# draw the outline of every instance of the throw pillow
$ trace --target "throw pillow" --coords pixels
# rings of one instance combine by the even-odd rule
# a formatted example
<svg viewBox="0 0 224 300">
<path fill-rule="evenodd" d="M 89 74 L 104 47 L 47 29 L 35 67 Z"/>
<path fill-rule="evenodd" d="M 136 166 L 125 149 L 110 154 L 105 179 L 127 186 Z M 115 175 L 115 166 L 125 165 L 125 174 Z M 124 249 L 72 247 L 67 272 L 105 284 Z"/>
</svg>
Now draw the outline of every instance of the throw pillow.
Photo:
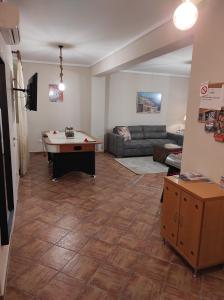
<svg viewBox="0 0 224 300">
<path fill-rule="evenodd" d="M 131 140 L 131 135 L 128 127 L 122 126 L 123 127 L 118 127 L 117 129 L 117 133 L 122 136 L 123 136 L 125 141 Z"/>
</svg>

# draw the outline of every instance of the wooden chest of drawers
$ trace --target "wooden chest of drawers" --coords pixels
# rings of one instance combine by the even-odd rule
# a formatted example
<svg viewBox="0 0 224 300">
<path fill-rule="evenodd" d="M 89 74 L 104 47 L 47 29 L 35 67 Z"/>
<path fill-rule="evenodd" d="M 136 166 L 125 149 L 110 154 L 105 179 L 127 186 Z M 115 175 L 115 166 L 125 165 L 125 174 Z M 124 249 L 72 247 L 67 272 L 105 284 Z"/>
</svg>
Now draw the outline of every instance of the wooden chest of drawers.
<svg viewBox="0 0 224 300">
<path fill-rule="evenodd" d="M 174 247 L 188 262 L 196 271 L 200 269 L 215 265 L 224 263 L 224 190 L 220 188 L 218 184 L 199 182 L 189 182 L 183 181 L 174 177 L 166 177 L 164 184 L 164 193 L 161 217 L 161 236 Z"/>
</svg>

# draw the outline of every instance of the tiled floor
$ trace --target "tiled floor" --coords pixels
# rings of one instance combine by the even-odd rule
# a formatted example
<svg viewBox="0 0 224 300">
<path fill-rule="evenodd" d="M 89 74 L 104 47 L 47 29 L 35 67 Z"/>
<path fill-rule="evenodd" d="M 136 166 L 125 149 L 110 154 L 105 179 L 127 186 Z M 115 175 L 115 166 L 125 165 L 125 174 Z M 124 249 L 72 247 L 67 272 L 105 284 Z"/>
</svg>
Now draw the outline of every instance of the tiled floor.
<svg viewBox="0 0 224 300">
<path fill-rule="evenodd" d="M 161 240 L 159 231 L 160 198 L 163 181 L 163 174 L 136 175 L 121 166 L 109 154 L 97 154 L 97 177 L 95 181 L 85 174 L 72 173 L 61 178 L 59 182 L 51 182 L 50 177 L 50 169 L 47 163 L 47 159 L 41 154 L 32 155 L 28 174 L 20 182 L 19 198 L 16 215 L 16 219 L 11 252 L 6 300 L 107 300 L 117 299 L 144 300 L 175 300 L 179 299 L 188 300 L 219 300 L 224 299 L 224 271 L 220 268 L 216 268 L 206 271 L 198 278 L 194 279 L 188 266 L 166 245 Z"/>
</svg>

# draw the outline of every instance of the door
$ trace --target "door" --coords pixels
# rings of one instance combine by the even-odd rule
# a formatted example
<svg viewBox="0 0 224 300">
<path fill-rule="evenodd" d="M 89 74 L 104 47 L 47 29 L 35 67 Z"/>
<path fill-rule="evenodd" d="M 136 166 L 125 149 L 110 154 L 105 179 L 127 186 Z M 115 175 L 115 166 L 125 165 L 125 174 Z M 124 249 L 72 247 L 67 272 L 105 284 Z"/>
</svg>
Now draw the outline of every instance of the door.
<svg viewBox="0 0 224 300">
<path fill-rule="evenodd" d="M 177 242 L 178 230 L 179 217 L 180 201 L 180 191 L 176 186 L 165 181 L 164 186 L 164 191 L 162 208 L 161 217 L 161 234 L 165 240 L 168 240 L 172 245 L 176 246 Z"/>
<path fill-rule="evenodd" d="M 198 258 L 200 237 L 201 225 L 203 206 L 203 202 L 193 197 L 189 194 L 185 192 L 181 192 L 180 209 L 180 219 L 178 239 L 178 248 L 181 253 L 188 259 L 192 266 L 196 267 Z"/>
<path fill-rule="evenodd" d="M 7 245 L 9 242 L 9 235 L 11 228 L 13 216 L 14 208 L 14 202 L 13 181 L 12 172 L 11 151 L 8 110 L 6 83 L 5 65 L 0 57 L 0 221 L 1 243 L 3 245 Z"/>
</svg>

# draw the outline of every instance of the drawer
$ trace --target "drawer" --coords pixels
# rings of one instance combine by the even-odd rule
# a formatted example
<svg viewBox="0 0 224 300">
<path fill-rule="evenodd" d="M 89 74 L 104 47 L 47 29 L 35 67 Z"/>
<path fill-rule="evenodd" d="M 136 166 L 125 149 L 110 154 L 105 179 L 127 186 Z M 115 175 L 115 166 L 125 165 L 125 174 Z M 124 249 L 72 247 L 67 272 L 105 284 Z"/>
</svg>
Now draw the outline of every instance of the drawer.
<svg viewBox="0 0 224 300">
<path fill-rule="evenodd" d="M 173 197 L 175 199 L 179 199 L 180 197 L 180 189 L 176 187 L 176 186 L 165 181 L 164 186 L 164 199 L 167 199 L 167 197 L 170 201 Z"/>
<path fill-rule="evenodd" d="M 188 260 L 194 267 L 197 265 L 197 261 L 199 252 L 199 246 L 201 226 L 202 218 L 203 206 L 203 202 L 193 197 L 189 194 L 183 191 L 181 195 L 180 216 L 180 220 L 178 238 L 178 247 L 180 251 Z"/>
<path fill-rule="evenodd" d="M 176 246 L 178 233 L 179 216 L 180 196 L 180 190 L 174 185 L 167 182 L 165 182 L 164 187 L 164 193 L 162 206 L 161 215 L 161 235 L 173 245 Z"/>
<path fill-rule="evenodd" d="M 65 145 L 60 145 L 60 151 L 61 153 L 66 152 L 90 152 L 95 151 L 95 144 L 78 144 L 74 145 L 70 144 L 63 144 Z"/>
</svg>

